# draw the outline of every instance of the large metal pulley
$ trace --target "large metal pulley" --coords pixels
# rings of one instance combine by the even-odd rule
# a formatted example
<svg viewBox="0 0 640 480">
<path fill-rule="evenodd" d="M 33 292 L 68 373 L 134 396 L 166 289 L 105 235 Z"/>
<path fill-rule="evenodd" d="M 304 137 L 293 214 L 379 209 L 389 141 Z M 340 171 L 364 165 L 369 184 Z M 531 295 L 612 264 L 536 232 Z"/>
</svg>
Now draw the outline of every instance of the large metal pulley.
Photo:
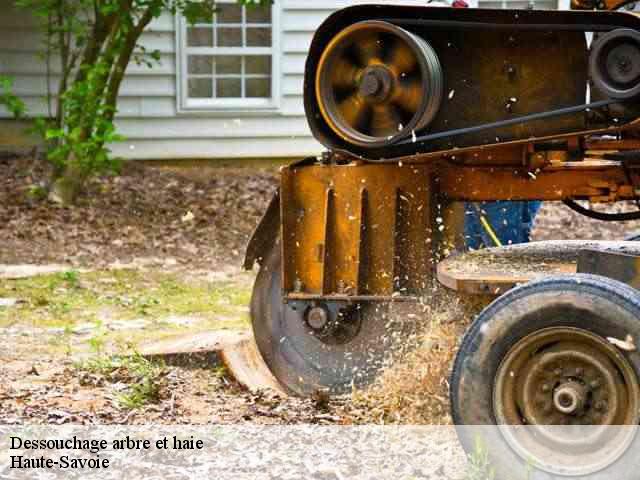
<svg viewBox="0 0 640 480">
<path fill-rule="evenodd" d="M 640 32 L 630 29 L 617 29 L 603 35 L 594 41 L 590 58 L 590 75 L 595 87 L 608 97 L 613 99 L 628 100 L 640 96 Z"/>
<path fill-rule="evenodd" d="M 384 147 L 425 128 L 437 114 L 443 95 L 443 75 L 439 60 L 433 48 L 423 39 L 395 25 L 380 21 L 364 21 L 352 25 L 341 32 L 330 42 L 320 59 L 316 77 L 316 95 L 321 114 L 333 132 L 349 143 L 364 147 Z"/>
</svg>

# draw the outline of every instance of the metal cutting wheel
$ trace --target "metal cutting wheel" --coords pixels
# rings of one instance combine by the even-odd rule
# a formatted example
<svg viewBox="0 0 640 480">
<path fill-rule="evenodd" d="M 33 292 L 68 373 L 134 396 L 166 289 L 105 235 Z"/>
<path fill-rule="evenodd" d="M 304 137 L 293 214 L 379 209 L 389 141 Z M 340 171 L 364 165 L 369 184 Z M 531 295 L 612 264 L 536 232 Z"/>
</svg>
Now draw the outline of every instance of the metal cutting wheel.
<svg viewBox="0 0 640 480">
<path fill-rule="evenodd" d="M 281 283 L 281 254 L 276 246 L 264 260 L 254 287 L 251 303 L 252 326 L 257 346 L 266 364 L 285 390 L 298 395 L 310 395 L 318 391 L 326 391 L 332 394 L 340 394 L 371 383 L 392 358 L 399 347 L 406 348 L 408 330 L 415 327 L 415 322 L 402 322 L 402 316 L 393 315 L 388 304 L 384 302 L 356 303 L 340 306 L 331 303 L 283 302 Z"/>
</svg>

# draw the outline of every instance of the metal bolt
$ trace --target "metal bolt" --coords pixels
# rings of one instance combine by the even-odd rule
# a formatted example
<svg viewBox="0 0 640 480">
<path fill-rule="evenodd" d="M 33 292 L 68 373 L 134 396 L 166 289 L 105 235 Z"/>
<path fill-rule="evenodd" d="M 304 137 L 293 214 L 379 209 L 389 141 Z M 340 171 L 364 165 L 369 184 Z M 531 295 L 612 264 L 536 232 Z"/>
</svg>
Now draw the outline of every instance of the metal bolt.
<svg viewBox="0 0 640 480">
<path fill-rule="evenodd" d="M 558 368 L 554 370 L 554 375 L 557 376 L 561 376 L 563 372 L 564 371 L 560 368 Z"/>
<path fill-rule="evenodd" d="M 543 384 L 541 388 L 543 393 L 548 393 L 551 389 L 550 385 L 546 384 Z"/>
<path fill-rule="evenodd" d="M 307 314 L 307 322 L 312 329 L 317 330 L 322 330 L 327 324 L 329 319 L 328 314 L 325 308 L 321 307 L 315 307 L 311 308 Z"/>
<path fill-rule="evenodd" d="M 325 151 L 326 152 L 323 152 L 320 158 L 320 162 L 325 165 L 331 163 L 331 155 L 333 155 L 329 152 Z"/>
<path fill-rule="evenodd" d="M 601 385 L 599 380 L 592 380 L 589 385 L 592 388 L 590 389 L 595 389 L 593 390 L 600 388 Z"/>
<path fill-rule="evenodd" d="M 596 410 L 601 411 L 601 412 L 606 410 L 607 406 L 606 402 L 602 401 L 598 401 L 595 406 Z"/>
<path fill-rule="evenodd" d="M 364 97 L 371 96 L 375 96 L 379 92 L 382 87 L 381 82 L 376 75 L 372 73 L 368 73 L 363 76 L 362 82 L 360 86 L 360 92 Z"/>
</svg>

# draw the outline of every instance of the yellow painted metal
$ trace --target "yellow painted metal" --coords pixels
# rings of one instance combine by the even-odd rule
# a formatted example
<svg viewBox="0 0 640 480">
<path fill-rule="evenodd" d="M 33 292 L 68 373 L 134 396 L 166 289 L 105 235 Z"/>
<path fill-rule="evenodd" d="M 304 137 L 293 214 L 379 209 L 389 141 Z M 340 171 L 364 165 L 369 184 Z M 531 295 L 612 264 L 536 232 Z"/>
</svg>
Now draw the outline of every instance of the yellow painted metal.
<svg viewBox="0 0 640 480">
<path fill-rule="evenodd" d="M 587 199 L 598 202 L 635 199 L 635 190 L 629 182 L 629 175 L 636 176 L 635 172 L 627 172 L 618 162 L 585 160 L 580 162 L 567 162 L 559 164 L 552 164 L 537 173 L 526 167 L 516 168 L 512 167 L 461 167 L 443 168 L 438 173 L 439 186 L 447 197 L 454 200 L 477 201 L 510 200 L 536 200 L 557 201 L 569 198 L 578 199 Z"/>
<path fill-rule="evenodd" d="M 356 161 L 348 164 L 323 164 L 290 166 L 282 170 L 280 213 L 282 221 L 283 285 L 285 294 L 289 299 L 310 300 L 319 298 L 341 300 L 404 300 L 418 296 L 431 285 L 435 263 L 453 251 L 464 249 L 464 211 L 462 201 L 521 200 L 561 200 L 567 198 L 582 198 L 597 201 L 610 201 L 634 198 L 635 190 L 629 183 L 629 174 L 618 162 L 586 159 L 579 162 L 551 162 L 535 175 L 526 167 L 467 167 L 435 162 L 431 164 L 374 164 Z"/>
<path fill-rule="evenodd" d="M 425 288 L 432 278 L 434 266 L 431 241 L 432 223 L 431 205 L 433 192 L 431 187 L 432 175 L 429 167 L 422 165 L 379 165 L 352 163 L 348 165 L 319 165 L 285 168 L 282 173 L 281 202 L 284 291 L 295 295 L 338 296 L 377 296 L 412 295 Z"/>
</svg>

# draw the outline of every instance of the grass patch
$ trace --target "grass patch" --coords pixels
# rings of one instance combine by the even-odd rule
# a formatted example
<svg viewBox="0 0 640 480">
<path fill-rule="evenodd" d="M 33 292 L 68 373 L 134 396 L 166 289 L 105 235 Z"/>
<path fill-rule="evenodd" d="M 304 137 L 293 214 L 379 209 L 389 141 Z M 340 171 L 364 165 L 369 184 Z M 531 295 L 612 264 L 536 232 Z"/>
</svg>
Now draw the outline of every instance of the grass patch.
<svg viewBox="0 0 640 480">
<path fill-rule="evenodd" d="M 465 480 L 495 480 L 495 470 L 491 463 L 487 447 L 482 439 L 478 436 L 475 440 L 474 451 L 468 455 L 468 468 Z"/>
<path fill-rule="evenodd" d="M 82 323 L 98 323 L 110 320 L 125 320 L 147 318 L 153 321 L 160 321 L 172 316 L 190 316 L 202 318 L 210 328 L 245 328 L 248 323 L 247 307 L 251 292 L 250 285 L 236 282 L 220 282 L 188 281 L 173 273 L 127 270 L 112 270 L 88 272 L 69 271 L 60 273 L 7 281 L 0 284 L 0 297 L 17 298 L 22 302 L 14 307 L 0 309 L 0 326 L 28 323 L 34 326 L 67 328 Z"/>
<path fill-rule="evenodd" d="M 118 396 L 121 407 L 128 409 L 137 409 L 151 403 L 158 403 L 161 399 L 161 393 L 164 386 L 164 376 L 165 370 L 164 365 L 149 361 L 137 353 L 130 356 L 111 356 L 97 355 L 83 362 L 77 364 L 76 367 L 79 372 L 86 372 L 91 374 L 104 376 L 108 381 L 125 383 L 129 385 L 127 391 Z"/>
</svg>

